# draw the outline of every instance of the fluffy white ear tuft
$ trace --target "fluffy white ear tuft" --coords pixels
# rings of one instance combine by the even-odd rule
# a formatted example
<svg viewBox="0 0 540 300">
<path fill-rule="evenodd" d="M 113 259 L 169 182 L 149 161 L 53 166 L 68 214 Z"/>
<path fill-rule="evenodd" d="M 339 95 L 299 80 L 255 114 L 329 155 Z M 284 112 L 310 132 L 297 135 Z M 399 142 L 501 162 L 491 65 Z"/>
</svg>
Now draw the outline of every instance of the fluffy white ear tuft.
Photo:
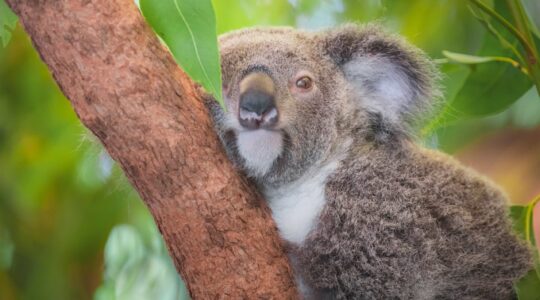
<svg viewBox="0 0 540 300">
<path fill-rule="evenodd" d="M 434 65 L 422 51 L 410 45 L 402 39 L 387 32 L 379 26 L 373 25 L 362 26 L 350 24 L 322 33 L 324 51 L 341 69 L 353 88 L 359 104 L 364 109 L 381 115 L 383 119 L 400 126 L 408 127 L 417 124 L 419 120 L 425 119 L 426 113 L 431 111 L 440 94 L 436 86 L 440 75 Z"/>
<path fill-rule="evenodd" d="M 371 111 L 379 112 L 392 122 L 399 122 L 402 114 L 415 98 L 415 92 L 412 88 L 408 77 L 399 68 L 386 58 L 382 57 L 360 57 L 347 62 L 342 67 L 343 71 L 348 80 L 352 83 L 361 105 Z"/>
</svg>

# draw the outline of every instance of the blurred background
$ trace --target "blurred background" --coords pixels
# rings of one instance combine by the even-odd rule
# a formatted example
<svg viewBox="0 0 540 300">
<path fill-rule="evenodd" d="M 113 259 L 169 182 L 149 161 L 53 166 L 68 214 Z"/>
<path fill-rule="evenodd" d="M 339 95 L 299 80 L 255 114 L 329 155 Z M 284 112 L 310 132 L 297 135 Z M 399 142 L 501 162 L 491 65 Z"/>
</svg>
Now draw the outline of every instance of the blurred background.
<svg viewBox="0 0 540 300">
<path fill-rule="evenodd" d="M 0 0 L 0 144 L 0 299 L 185 299 L 185 289 L 171 263 L 150 215 L 117 166 L 91 137 L 81 124 L 32 46 L 26 34 L 16 22 L 1 6 L 5 4 Z M 444 56 L 443 51 L 491 57 L 505 56 L 519 62 L 519 48 L 514 38 L 478 10 L 470 9 L 468 1 L 420 0 L 416 1 L 350 0 L 213 0 L 219 33 L 254 25 L 288 25 L 311 29 L 325 28 L 349 21 L 378 21 L 393 31 L 401 34 L 436 59 L 444 73 L 443 81 L 445 100 L 440 112 L 423 130 L 421 136 L 425 145 L 451 154 L 504 187 L 513 203 L 527 203 L 540 193 L 540 98 L 531 80 L 512 64 L 499 61 L 478 62 L 471 58 Z M 535 35 L 540 21 L 540 0 L 523 1 Z M 504 16 L 512 18 L 503 1 L 486 2 Z M 504 39 L 516 48 L 505 46 Z"/>
</svg>

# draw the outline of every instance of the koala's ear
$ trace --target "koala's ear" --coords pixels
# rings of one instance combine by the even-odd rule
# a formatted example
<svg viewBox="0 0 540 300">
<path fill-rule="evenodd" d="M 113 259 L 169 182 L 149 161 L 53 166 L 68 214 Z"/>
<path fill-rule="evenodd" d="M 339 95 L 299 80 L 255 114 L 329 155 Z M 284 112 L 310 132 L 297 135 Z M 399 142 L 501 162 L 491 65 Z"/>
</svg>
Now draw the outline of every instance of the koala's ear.
<svg viewBox="0 0 540 300">
<path fill-rule="evenodd" d="M 422 51 L 410 45 L 400 38 L 384 31 L 380 26 L 374 25 L 362 26 L 351 24 L 321 33 L 323 51 L 337 64 L 353 87 L 356 100 L 366 110 L 379 114 L 384 119 L 400 126 L 408 127 L 418 125 L 420 120 L 425 118 L 428 112 L 432 111 L 435 101 L 440 97 L 436 86 L 439 76 L 437 71 L 433 64 Z"/>
</svg>

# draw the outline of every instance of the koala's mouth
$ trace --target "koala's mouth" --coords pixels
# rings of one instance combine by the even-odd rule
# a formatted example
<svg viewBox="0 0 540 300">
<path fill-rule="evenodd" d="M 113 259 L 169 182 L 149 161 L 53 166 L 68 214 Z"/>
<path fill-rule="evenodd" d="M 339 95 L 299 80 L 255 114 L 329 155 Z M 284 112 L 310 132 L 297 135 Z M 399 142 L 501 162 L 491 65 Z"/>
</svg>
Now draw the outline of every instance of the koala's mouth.
<svg viewBox="0 0 540 300">
<path fill-rule="evenodd" d="M 237 133 L 237 145 L 239 153 L 244 160 L 247 168 L 258 175 L 262 176 L 268 172 L 276 160 L 282 153 L 284 144 L 283 132 L 277 130 L 255 129 L 257 130 L 241 131 Z"/>
</svg>

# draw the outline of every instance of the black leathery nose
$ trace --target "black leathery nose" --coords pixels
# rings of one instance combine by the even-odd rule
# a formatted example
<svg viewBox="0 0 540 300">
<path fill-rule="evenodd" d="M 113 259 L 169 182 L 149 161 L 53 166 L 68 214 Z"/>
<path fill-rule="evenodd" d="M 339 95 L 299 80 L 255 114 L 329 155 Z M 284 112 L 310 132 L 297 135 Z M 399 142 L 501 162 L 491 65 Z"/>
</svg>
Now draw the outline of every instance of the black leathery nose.
<svg viewBox="0 0 540 300">
<path fill-rule="evenodd" d="M 249 89 L 242 94 L 240 98 L 240 109 L 257 114 L 257 115 L 261 116 L 275 107 L 274 96 L 270 94 L 260 90 L 254 89 Z"/>
</svg>

